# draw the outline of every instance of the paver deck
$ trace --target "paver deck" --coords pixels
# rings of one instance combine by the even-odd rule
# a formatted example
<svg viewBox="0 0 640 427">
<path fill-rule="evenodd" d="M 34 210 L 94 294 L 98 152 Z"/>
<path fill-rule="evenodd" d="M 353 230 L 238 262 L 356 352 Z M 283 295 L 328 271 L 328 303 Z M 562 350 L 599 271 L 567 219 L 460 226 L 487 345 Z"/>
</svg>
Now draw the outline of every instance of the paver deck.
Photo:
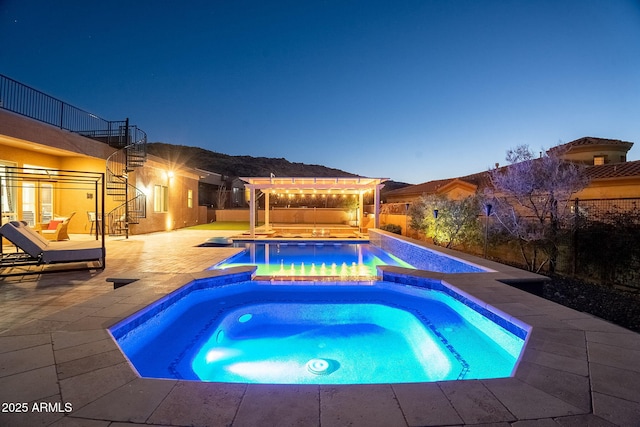
<svg viewBox="0 0 640 427">
<path fill-rule="evenodd" d="M 120 239 L 110 238 L 107 243 L 107 268 L 99 272 L 74 272 L 0 279 L 0 426 L 128 426 L 137 425 L 178 426 L 194 425 L 203 426 L 457 426 L 462 425 L 525 426 L 640 426 L 640 335 L 592 316 L 555 304 L 501 283 L 491 273 L 446 275 L 443 280 L 534 327 L 514 378 L 427 383 L 327 386 L 307 386 L 207 383 L 139 378 L 104 329 L 196 277 L 214 274 L 202 270 L 238 251 L 232 248 L 205 248 L 196 246 L 212 236 L 236 233 L 183 230 Z M 105 278 L 132 278 L 140 280 L 115 290 Z"/>
</svg>

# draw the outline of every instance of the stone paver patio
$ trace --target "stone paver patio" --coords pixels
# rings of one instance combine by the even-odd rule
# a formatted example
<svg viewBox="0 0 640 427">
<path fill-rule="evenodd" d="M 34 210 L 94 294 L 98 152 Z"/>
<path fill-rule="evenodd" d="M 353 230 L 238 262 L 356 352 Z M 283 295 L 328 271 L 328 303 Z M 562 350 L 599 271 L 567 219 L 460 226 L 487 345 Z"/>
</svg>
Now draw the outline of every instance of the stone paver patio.
<svg viewBox="0 0 640 427">
<path fill-rule="evenodd" d="M 182 230 L 107 241 L 107 268 L 100 272 L 74 272 L 0 279 L 0 415 L 0 426 L 107 426 L 118 427 L 138 425 L 177 426 L 408 426 L 481 425 L 504 426 L 640 426 L 640 334 L 545 300 L 494 280 L 514 272 L 443 275 L 445 281 L 534 328 L 514 378 L 427 383 L 331 386 L 297 386 L 207 383 L 139 378 L 104 329 L 192 279 L 213 274 L 202 270 L 238 251 L 232 248 L 204 248 L 196 246 L 209 237 L 234 233 Z M 105 279 L 113 277 L 135 278 L 140 280 L 115 290 Z M 10 403 L 26 404 L 26 412 L 15 413 L 24 406 Z"/>
</svg>

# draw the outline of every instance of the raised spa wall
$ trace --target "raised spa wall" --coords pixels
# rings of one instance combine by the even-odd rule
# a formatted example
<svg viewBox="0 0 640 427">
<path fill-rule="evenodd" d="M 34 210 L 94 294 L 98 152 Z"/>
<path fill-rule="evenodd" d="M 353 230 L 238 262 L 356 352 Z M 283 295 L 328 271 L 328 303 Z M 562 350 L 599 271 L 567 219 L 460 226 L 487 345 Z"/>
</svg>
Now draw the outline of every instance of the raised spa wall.
<svg viewBox="0 0 640 427">
<path fill-rule="evenodd" d="M 132 330 L 160 312 L 168 308 L 189 293 L 193 291 L 248 281 L 252 280 L 255 274 L 256 266 L 242 266 L 240 267 L 233 267 L 223 271 L 218 270 L 208 271 L 204 277 L 200 279 L 194 279 L 185 283 L 170 293 L 160 298 L 154 303 L 113 325 L 108 329 L 116 340 Z"/>
<path fill-rule="evenodd" d="M 528 333 L 531 329 L 530 326 L 478 299 L 439 278 L 433 277 L 428 277 L 428 274 L 424 275 L 415 275 L 409 270 L 387 266 L 381 266 L 378 269 L 383 281 L 429 289 L 442 292 L 450 296 L 520 338 L 526 340 Z"/>
<path fill-rule="evenodd" d="M 376 229 L 369 229 L 368 233 L 371 244 L 380 248 L 394 255 L 418 269 L 433 271 L 445 271 L 448 273 L 477 273 L 491 271 L 491 269 L 481 267 L 478 265 L 452 257 L 439 251 L 432 250 L 417 242 L 406 239 L 399 235 Z"/>
<path fill-rule="evenodd" d="M 461 302 L 475 311 L 522 339 L 526 339 L 530 326 L 500 311 L 437 277 L 432 277 L 426 272 L 389 266 L 378 267 L 382 280 L 399 284 L 419 287 L 442 292 Z M 116 340 L 146 321 L 175 303 L 189 293 L 193 291 L 249 281 L 255 277 L 255 266 L 242 266 L 240 267 L 233 267 L 223 271 L 217 270 L 211 271 L 203 278 L 191 280 L 147 307 L 108 328 Z M 300 281 L 292 281 L 291 284 L 300 284 Z M 286 280 L 277 282 L 281 284 L 287 284 Z M 439 273 L 434 276 L 446 276 L 445 274 Z M 331 282 L 318 282 L 326 285 Z"/>
</svg>

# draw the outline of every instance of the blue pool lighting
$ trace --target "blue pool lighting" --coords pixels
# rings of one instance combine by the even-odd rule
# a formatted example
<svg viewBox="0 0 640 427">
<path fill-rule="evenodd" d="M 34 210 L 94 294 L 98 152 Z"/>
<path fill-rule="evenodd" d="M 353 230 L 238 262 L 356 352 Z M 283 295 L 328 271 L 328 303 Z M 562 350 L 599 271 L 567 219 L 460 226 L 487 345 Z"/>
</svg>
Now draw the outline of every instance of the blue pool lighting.
<svg viewBox="0 0 640 427">
<path fill-rule="evenodd" d="M 391 254 L 375 246 L 364 243 L 342 242 L 333 241 L 325 242 L 296 242 L 276 241 L 268 243 L 259 242 L 235 243 L 235 247 L 242 247 L 244 251 L 212 267 L 216 269 L 225 269 L 237 266 L 254 265 L 258 267 L 256 273 L 259 276 L 275 277 L 280 276 L 311 276 L 372 277 L 377 275 L 377 267 L 381 265 L 389 265 L 413 268 L 410 264 Z"/>
<path fill-rule="evenodd" d="M 284 282 L 277 285 L 263 281 L 230 281 L 224 277 L 194 281 L 149 307 L 112 327 L 109 331 L 142 377 L 237 383 L 299 384 L 360 384 L 417 382 L 508 377 L 514 372 L 528 333 L 526 325 L 516 324 L 477 304 L 471 303 L 454 289 L 437 281 L 412 277 L 412 285 L 383 281 L 371 281 L 365 284 L 350 282 Z"/>
</svg>

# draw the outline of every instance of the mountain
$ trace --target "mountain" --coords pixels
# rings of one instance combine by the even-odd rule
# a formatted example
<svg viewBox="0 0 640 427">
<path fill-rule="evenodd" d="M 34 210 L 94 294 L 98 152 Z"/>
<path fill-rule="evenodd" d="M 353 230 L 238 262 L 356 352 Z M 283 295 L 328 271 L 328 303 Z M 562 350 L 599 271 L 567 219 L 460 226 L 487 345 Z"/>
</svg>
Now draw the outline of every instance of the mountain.
<svg viewBox="0 0 640 427">
<path fill-rule="evenodd" d="M 233 177 L 239 176 L 254 177 L 261 177 L 268 176 L 272 173 L 277 176 L 322 177 L 352 177 L 357 175 L 337 169 L 325 167 L 325 166 L 291 162 L 283 158 L 274 158 L 243 156 L 233 156 L 207 150 L 197 147 L 191 147 L 157 142 L 148 144 L 148 153 L 162 158 L 176 164 L 182 164 L 194 168 L 198 168 Z"/>
<path fill-rule="evenodd" d="M 269 176 L 272 172 L 275 176 L 286 177 L 354 177 L 358 175 L 340 170 L 319 165 L 291 162 L 283 158 L 274 158 L 243 156 L 233 156 L 211 151 L 197 147 L 182 146 L 159 142 L 147 144 L 147 149 L 149 154 L 165 159 L 174 164 L 202 169 L 231 177 L 262 177 Z M 382 193 L 409 185 L 401 182 L 387 181 Z"/>
</svg>

